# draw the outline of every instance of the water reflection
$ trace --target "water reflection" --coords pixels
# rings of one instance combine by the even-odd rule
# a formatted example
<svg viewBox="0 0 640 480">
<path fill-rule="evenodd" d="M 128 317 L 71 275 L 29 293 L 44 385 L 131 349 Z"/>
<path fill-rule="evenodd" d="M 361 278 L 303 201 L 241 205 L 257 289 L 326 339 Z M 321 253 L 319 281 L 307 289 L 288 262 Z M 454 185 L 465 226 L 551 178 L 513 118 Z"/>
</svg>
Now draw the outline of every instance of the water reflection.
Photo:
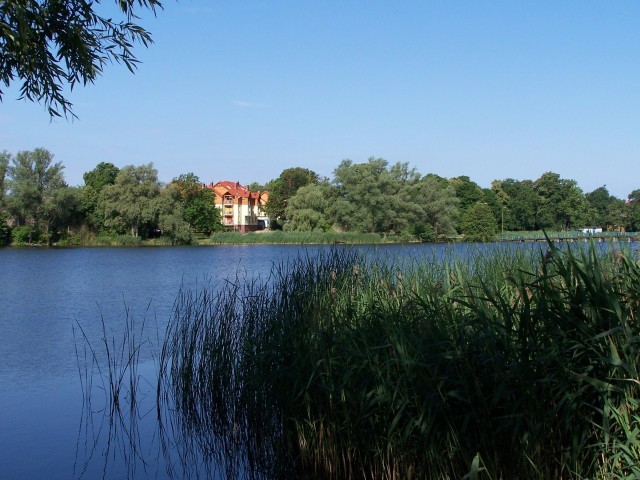
<svg viewBox="0 0 640 480">
<path fill-rule="evenodd" d="M 313 256 L 330 247 L 253 246 L 243 247 L 129 249 L 6 249 L 0 250 L 0 394 L 0 463 L 7 478 L 175 478 L 227 478 L 228 473 L 242 477 L 248 461 L 243 458 L 226 459 L 215 455 L 216 445 L 202 445 L 178 418 L 176 400 L 157 380 L 170 365 L 163 365 L 160 359 L 165 331 L 179 289 L 198 290 L 204 277 L 217 281 L 241 271 L 248 277 L 268 274 L 270 266 L 301 255 Z M 137 333 L 137 338 L 144 340 L 135 374 L 125 370 L 115 416 L 107 397 L 109 389 L 107 361 L 102 338 L 116 338 L 113 353 L 121 350 L 122 319 L 128 315 L 139 321 L 146 319 L 145 333 Z M 426 245 L 357 247 L 379 257 L 417 259 L 441 257 L 449 249 L 461 255 L 473 255 L 474 250 L 506 247 L 495 245 Z M 72 338 L 71 327 L 77 320 L 84 329 L 96 352 L 78 350 L 84 377 L 80 386 L 75 349 L 85 343 Z M 535 244 L 513 244 L 507 248 L 541 248 Z M 131 385 L 135 387 L 135 402 L 131 402 Z M 87 390 L 91 392 L 89 399 L 78 394 Z M 140 442 L 134 447 L 129 443 L 137 438 Z M 78 425 L 79 411 L 83 417 Z"/>
<path fill-rule="evenodd" d="M 145 328 L 128 319 L 120 336 L 108 337 L 104 323 L 100 351 L 83 335 L 86 346 L 79 354 L 80 372 L 85 393 L 75 470 L 76 478 L 93 478 L 95 465 L 100 465 L 103 478 L 112 478 L 115 472 L 123 478 L 290 478 L 314 468 L 335 468 L 335 463 L 314 465 L 304 456 L 307 445 L 291 420 L 300 394 L 283 406 L 277 388 L 285 390 L 295 381 L 295 370 L 305 368 L 307 342 L 321 354 L 335 339 L 334 322 L 324 324 L 306 323 L 317 313 L 338 298 L 344 299 L 345 312 L 362 304 L 350 300 L 358 296 L 364 270 L 362 260 L 357 254 L 337 256 L 327 255 L 327 261 L 309 262 L 303 258 L 291 275 L 278 276 L 277 268 L 270 278 L 277 288 L 244 277 L 225 281 L 225 289 L 183 290 L 179 296 L 161 348 L 151 362 L 139 364 L 143 347 L 158 352 L 156 344 L 144 336 Z M 412 297 L 400 302 L 406 279 L 385 267 L 380 270 L 373 269 L 367 285 L 376 291 L 375 299 L 386 298 L 390 308 L 398 302 L 396 314 L 411 313 L 416 304 Z M 304 309 L 308 304 L 296 304 L 302 292 L 322 292 L 311 310 Z M 333 391 L 327 386 L 330 413 L 344 390 Z M 317 392 L 308 380 L 301 383 L 303 391 L 315 399 Z M 311 361 L 303 378 L 314 378 L 319 362 Z M 320 444 L 334 432 L 321 428 L 317 436 Z M 374 345 L 386 352 L 392 344 L 383 334 L 384 343 Z M 291 338 L 303 355 L 291 356 Z M 400 355 L 394 346 L 392 357 L 394 362 Z M 380 271 L 388 273 L 384 278 L 377 276 Z M 471 267 L 467 273 L 473 277 L 475 271 Z M 525 255 L 523 266 L 532 258 Z M 481 261 L 476 267 L 486 267 Z M 342 297 L 335 296 L 336 288 Z"/>
<path fill-rule="evenodd" d="M 156 430 L 157 410 L 154 406 L 156 386 L 151 380 L 157 370 L 157 361 L 153 360 L 141 364 L 140 359 L 153 354 L 155 344 L 146 334 L 146 318 L 139 322 L 127 314 L 122 332 L 108 331 L 104 319 L 102 320 L 103 334 L 98 344 L 93 344 L 79 322 L 74 329 L 79 376 L 83 394 L 81 415 L 74 467 L 74 478 L 95 478 L 100 473 L 103 478 L 164 478 L 157 469 L 161 466 Z"/>
<path fill-rule="evenodd" d="M 204 453 L 195 443 L 176 414 L 175 402 L 166 377 L 168 365 L 159 345 L 160 336 L 150 337 L 146 318 L 138 321 L 128 315 L 121 330 L 108 330 L 103 320 L 103 336 L 97 344 L 92 343 L 80 324 L 75 326 L 76 350 L 82 395 L 82 403 L 73 473 L 75 479 L 112 478 L 138 479 L 143 478 L 165 479 L 182 478 L 239 478 L 234 472 L 221 470 L 221 457 Z"/>
</svg>

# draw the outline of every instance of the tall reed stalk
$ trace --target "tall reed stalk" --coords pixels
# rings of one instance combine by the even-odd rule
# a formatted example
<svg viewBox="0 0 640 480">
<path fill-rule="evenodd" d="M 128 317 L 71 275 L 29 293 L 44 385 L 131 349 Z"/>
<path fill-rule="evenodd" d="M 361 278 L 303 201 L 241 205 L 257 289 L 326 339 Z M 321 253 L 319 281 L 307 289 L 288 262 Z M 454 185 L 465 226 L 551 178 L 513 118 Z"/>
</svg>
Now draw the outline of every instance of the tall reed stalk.
<svg viewBox="0 0 640 480">
<path fill-rule="evenodd" d="M 83 406 L 74 469 L 74 478 L 85 478 L 89 475 L 90 465 L 94 457 L 102 460 L 104 475 L 108 470 L 109 464 L 119 463 L 120 470 L 126 470 L 127 478 L 136 478 L 138 469 L 146 470 L 150 465 L 143 452 L 139 423 L 144 416 L 140 409 L 140 396 L 141 376 L 138 370 L 142 348 L 149 345 L 149 340 L 145 338 L 146 314 L 140 322 L 136 322 L 129 310 L 125 305 L 125 321 L 121 331 L 116 333 L 107 328 L 107 321 L 101 316 L 102 336 L 98 345 L 93 344 L 86 331 L 78 321 L 74 327 L 79 330 L 82 341 L 80 345 L 76 337 L 76 354 L 83 393 Z"/>
<path fill-rule="evenodd" d="M 387 260 L 368 260 L 350 249 L 338 249 L 314 258 L 301 258 L 275 268 L 264 281 L 230 280 L 223 289 L 181 292 L 163 353 L 161 385 L 169 389 L 177 410 L 177 421 L 191 452 L 220 462 L 229 477 L 347 479 L 351 478 L 422 479 L 473 478 L 509 479 L 640 478 L 640 399 L 639 356 L 640 268 L 632 252 L 601 252 L 593 245 L 586 249 L 558 248 L 550 243 L 546 252 L 502 251 L 469 259 L 451 258 L 400 265 Z"/>
</svg>

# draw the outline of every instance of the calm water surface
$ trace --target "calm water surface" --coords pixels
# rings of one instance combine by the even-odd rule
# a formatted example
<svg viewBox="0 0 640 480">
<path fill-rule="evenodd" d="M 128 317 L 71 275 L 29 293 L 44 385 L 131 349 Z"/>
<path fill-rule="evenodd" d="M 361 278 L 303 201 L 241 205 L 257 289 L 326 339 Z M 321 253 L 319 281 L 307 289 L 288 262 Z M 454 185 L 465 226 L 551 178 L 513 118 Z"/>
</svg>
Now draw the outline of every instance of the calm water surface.
<svg viewBox="0 0 640 480">
<path fill-rule="evenodd" d="M 268 274 L 273 263 L 280 263 L 300 255 L 314 255 L 331 247 L 265 246 L 221 246 L 217 247 L 30 249 L 0 249 L 0 478 L 12 479 L 127 478 L 166 478 L 166 466 L 159 457 L 153 420 L 139 425 L 140 435 L 150 441 L 142 442 L 144 450 L 131 456 L 145 460 L 125 465 L 121 458 L 126 455 L 126 439 L 105 435 L 110 428 L 86 414 L 76 352 L 77 344 L 83 356 L 85 342 L 79 338 L 81 326 L 99 356 L 104 321 L 108 338 L 120 338 L 126 317 L 139 322 L 146 318 L 145 338 L 157 346 L 162 342 L 165 327 L 171 318 L 172 306 L 180 289 L 196 289 L 208 283 L 213 285 L 237 273 L 250 278 Z M 439 245 L 384 246 L 359 248 L 382 257 L 422 258 L 440 254 L 450 247 Z M 142 355 L 141 373 L 148 378 L 140 381 L 140 397 L 154 398 L 154 348 L 147 348 Z M 101 405 L 91 405 L 91 410 L 100 411 Z M 464 251 L 469 246 L 459 245 L 454 248 Z M 105 436 L 112 439 L 112 444 L 104 443 Z"/>
<path fill-rule="evenodd" d="M 109 335 L 116 337 L 121 332 L 127 315 L 138 322 L 145 318 L 149 337 L 161 337 L 180 288 L 194 288 L 207 282 L 213 283 L 235 273 L 252 276 L 268 272 L 273 261 L 280 261 L 299 254 L 300 247 L 250 247 L 235 246 L 206 248 L 0 249 L 0 478 L 15 479 L 67 479 L 81 476 L 82 468 L 75 464 L 78 451 L 83 451 L 81 430 L 82 396 L 73 325 L 82 326 L 93 346 L 100 347 L 103 319 Z M 126 477 L 128 472 L 111 468 L 104 478 Z M 101 469 L 100 457 L 106 450 L 98 445 L 95 465 Z M 146 348 L 142 362 L 151 361 L 151 350 Z M 148 478 L 155 478 L 164 473 L 151 470 Z M 97 474 L 89 469 L 83 478 L 94 478 Z M 144 472 L 136 472 L 136 478 L 144 478 Z M 80 334 L 76 326 L 76 337 Z"/>
</svg>

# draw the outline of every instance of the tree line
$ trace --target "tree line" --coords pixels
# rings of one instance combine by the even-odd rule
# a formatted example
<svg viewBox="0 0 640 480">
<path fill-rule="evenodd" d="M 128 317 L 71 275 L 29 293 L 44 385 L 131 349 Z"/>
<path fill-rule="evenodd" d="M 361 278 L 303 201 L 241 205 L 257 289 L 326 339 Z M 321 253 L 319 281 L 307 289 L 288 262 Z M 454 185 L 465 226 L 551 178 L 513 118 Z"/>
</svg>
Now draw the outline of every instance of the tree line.
<svg viewBox="0 0 640 480">
<path fill-rule="evenodd" d="M 152 164 L 119 168 L 111 163 L 103 162 L 83 175 L 84 186 L 70 187 L 64 179 L 62 162 L 54 162 L 54 156 L 46 149 L 39 148 L 32 151 L 21 151 L 14 156 L 5 151 L 0 153 L 0 245 L 9 243 L 26 244 L 38 243 L 48 245 L 62 241 L 67 244 L 86 243 L 87 238 L 96 235 L 114 236 L 123 235 L 144 239 L 163 236 L 172 244 L 189 244 L 194 242 L 197 234 L 207 234 L 222 229 L 221 214 L 215 206 L 213 191 L 203 188 L 199 179 L 194 173 L 182 174 L 166 185 L 158 180 L 158 173 Z"/>
<path fill-rule="evenodd" d="M 269 190 L 269 200 L 265 207 L 273 228 L 291 231 L 349 231 L 416 238 L 431 242 L 444 236 L 463 235 L 466 241 L 489 241 L 500 231 L 567 230 L 592 226 L 640 231 L 640 190 L 633 190 L 626 201 L 612 196 L 604 185 L 585 195 L 574 180 L 561 178 L 557 173 L 547 172 L 535 180 L 495 180 L 489 188 L 482 188 L 465 175 L 448 179 L 434 174 L 422 175 L 407 163 L 391 164 L 383 158 L 371 158 L 361 164 L 345 159 L 334 169 L 333 178 L 322 178 L 311 170 L 300 167 L 287 168 L 276 178 L 264 184 L 251 183 L 251 190 Z M 119 168 L 109 162 L 102 162 L 83 175 L 84 186 L 70 187 L 63 177 L 64 166 L 45 148 L 13 154 L 0 151 L 0 243 L 81 244 L 92 236 L 126 236 L 143 239 L 163 237 L 173 244 L 191 244 L 198 238 L 224 229 L 212 190 L 204 188 L 198 176 L 193 173 L 182 174 L 166 184 L 158 181 L 158 173 L 152 164 Z"/>
<path fill-rule="evenodd" d="M 442 236 L 463 234 L 466 241 L 485 241 L 493 239 L 498 231 L 561 231 L 588 227 L 632 231 L 640 231 L 640 190 L 631 191 L 627 200 L 616 198 L 603 186 L 585 194 L 575 180 L 561 178 L 558 173 L 545 172 L 536 180 L 495 179 L 489 188 L 482 188 L 465 175 L 448 179 L 434 174 L 422 175 L 407 163 L 390 164 L 386 159 L 372 157 L 362 164 L 344 159 L 334 171 L 332 179 L 321 178 L 313 171 L 298 167 L 286 169 L 278 178 L 266 183 L 265 188 L 270 191 L 267 212 L 273 220 L 274 227 L 286 230 L 325 231 L 334 228 L 350 231 L 373 232 L 390 235 L 409 235 L 432 241 Z"/>
</svg>

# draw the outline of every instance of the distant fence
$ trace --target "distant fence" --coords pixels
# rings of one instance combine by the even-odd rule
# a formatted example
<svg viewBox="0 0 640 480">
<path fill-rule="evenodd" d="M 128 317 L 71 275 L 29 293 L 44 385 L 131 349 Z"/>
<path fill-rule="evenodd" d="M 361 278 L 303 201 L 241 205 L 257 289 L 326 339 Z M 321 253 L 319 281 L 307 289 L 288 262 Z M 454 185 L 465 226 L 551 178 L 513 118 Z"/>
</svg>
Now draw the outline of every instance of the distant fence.
<svg viewBox="0 0 640 480">
<path fill-rule="evenodd" d="M 579 231 L 564 231 L 562 232 L 550 232 L 546 233 L 546 237 L 544 232 L 514 232 L 499 234 L 497 237 L 498 241 L 520 241 L 525 242 L 546 241 L 547 236 L 550 240 L 557 241 L 586 241 L 590 240 L 601 241 L 640 241 L 640 232 L 608 232 L 586 233 Z"/>
</svg>

